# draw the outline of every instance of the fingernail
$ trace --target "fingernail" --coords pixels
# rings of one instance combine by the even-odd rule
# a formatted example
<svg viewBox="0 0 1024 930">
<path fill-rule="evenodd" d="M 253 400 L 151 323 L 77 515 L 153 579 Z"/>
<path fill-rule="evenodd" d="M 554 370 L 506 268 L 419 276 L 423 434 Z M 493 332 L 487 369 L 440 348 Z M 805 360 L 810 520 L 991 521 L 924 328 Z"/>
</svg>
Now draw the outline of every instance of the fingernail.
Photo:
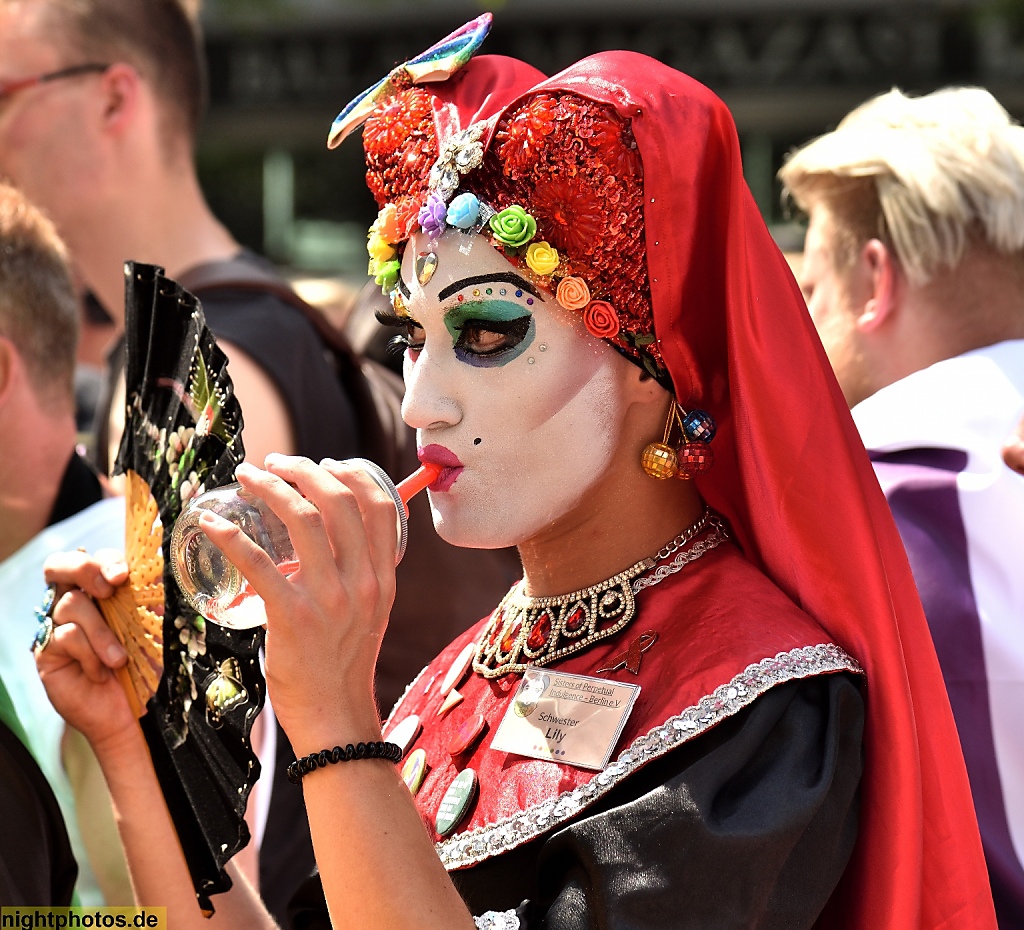
<svg viewBox="0 0 1024 930">
<path fill-rule="evenodd" d="M 269 466 L 281 464 L 284 460 L 285 456 L 279 453 L 270 453 L 264 458 L 265 465 Z"/>
<path fill-rule="evenodd" d="M 127 653 L 120 645 L 115 643 L 109 646 L 107 650 L 107 658 L 112 664 L 120 661 L 126 657 Z"/>
<path fill-rule="evenodd" d="M 236 476 L 240 473 L 252 476 L 259 472 L 259 469 L 247 462 L 242 461 L 236 468 Z"/>
<path fill-rule="evenodd" d="M 340 464 L 337 459 L 332 458 L 328 457 L 320 460 L 320 464 L 322 467 L 329 468 L 337 466 Z"/>
<path fill-rule="evenodd" d="M 1003 450 L 1004 460 L 1007 466 L 1019 474 L 1024 475 L 1024 440 L 1013 440 L 1007 442 Z"/>
</svg>

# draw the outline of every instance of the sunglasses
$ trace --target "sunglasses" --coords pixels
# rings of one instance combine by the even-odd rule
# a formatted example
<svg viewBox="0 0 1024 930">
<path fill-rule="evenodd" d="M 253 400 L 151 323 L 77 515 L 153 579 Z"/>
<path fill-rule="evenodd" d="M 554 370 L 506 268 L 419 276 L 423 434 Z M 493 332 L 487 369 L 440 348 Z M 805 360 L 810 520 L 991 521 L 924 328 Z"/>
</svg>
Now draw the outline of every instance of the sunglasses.
<svg viewBox="0 0 1024 930">
<path fill-rule="evenodd" d="M 27 88 L 49 82 L 91 73 L 101 73 L 107 70 L 109 65 L 97 63 L 85 63 L 61 69 L 41 75 L 7 81 L 0 81 L 0 103 L 4 102 L 18 92 Z"/>
</svg>

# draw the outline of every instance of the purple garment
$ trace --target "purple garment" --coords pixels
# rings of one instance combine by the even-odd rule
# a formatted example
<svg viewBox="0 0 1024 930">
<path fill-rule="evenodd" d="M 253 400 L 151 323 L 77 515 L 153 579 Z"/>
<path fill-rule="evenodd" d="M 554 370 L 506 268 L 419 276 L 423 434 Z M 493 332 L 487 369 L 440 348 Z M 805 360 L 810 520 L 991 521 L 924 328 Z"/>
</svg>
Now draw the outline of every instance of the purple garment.
<svg viewBox="0 0 1024 930">
<path fill-rule="evenodd" d="M 961 740 L 992 885 L 998 919 L 1002 928 L 1024 928 L 1024 582 L 1024 479 L 1005 466 L 999 450 L 1024 413 L 1024 340 L 1007 340 L 937 362 L 885 387 L 854 407 L 852 413 L 902 535 L 927 616 Z"/>
<path fill-rule="evenodd" d="M 927 617 L 963 748 L 983 842 L 999 924 L 1004 928 L 1024 928 L 1024 873 L 1010 837 L 995 750 L 979 611 L 969 570 L 967 537 L 960 507 L 956 476 L 966 468 L 968 454 L 959 450 L 919 449 L 888 453 L 872 453 L 872 460 L 902 536 Z"/>
</svg>

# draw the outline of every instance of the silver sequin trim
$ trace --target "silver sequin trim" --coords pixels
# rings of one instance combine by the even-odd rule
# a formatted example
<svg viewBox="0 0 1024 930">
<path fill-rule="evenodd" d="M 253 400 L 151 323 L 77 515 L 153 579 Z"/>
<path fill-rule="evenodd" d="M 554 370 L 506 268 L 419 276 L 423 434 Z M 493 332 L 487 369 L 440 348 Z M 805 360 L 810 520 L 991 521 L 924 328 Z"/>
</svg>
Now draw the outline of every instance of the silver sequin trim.
<svg viewBox="0 0 1024 930">
<path fill-rule="evenodd" d="M 477 930 L 520 930 L 521 924 L 519 919 L 514 910 L 510 910 L 503 912 L 489 911 L 473 919 Z"/>
<path fill-rule="evenodd" d="M 558 797 L 522 811 L 500 821 L 457 834 L 435 845 L 442 862 L 448 870 L 466 867 L 510 850 L 551 830 L 574 817 L 644 765 L 698 736 L 750 704 L 759 696 L 780 683 L 825 674 L 845 671 L 862 674 L 863 670 L 855 660 L 835 644 L 820 644 L 785 652 L 750 665 L 741 673 L 689 708 L 637 739 L 590 781 Z"/>
</svg>

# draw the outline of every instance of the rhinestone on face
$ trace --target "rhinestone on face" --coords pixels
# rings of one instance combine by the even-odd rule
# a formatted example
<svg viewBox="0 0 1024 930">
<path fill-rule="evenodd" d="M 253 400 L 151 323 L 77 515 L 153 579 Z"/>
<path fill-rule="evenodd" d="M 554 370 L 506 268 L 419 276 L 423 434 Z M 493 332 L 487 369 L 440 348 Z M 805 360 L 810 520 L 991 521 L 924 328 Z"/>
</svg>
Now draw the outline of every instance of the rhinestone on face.
<svg viewBox="0 0 1024 930">
<path fill-rule="evenodd" d="M 431 251 L 418 255 L 415 262 L 415 272 L 417 280 L 421 285 L 426 285 L 432 278 L 437 268 L 438 262 L 437 255 Z"/>
</svg>

